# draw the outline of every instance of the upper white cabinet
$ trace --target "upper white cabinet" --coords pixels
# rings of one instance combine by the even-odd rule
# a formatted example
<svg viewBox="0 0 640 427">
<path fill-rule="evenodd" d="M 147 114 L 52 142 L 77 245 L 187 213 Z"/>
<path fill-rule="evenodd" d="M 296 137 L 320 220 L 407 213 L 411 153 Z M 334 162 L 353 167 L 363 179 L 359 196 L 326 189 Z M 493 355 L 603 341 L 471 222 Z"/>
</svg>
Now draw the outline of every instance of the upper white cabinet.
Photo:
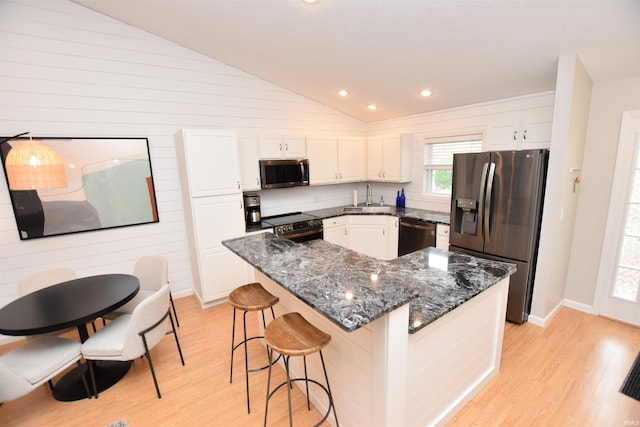
<svg viewBox="0 0 640 427">
<path fill-rule="evenodd" d="M 395 182 L 409 182 L 411 169 L 410 164 L 411 142 L 411 135 L 403 135 L 401 136 L 376 136 L 367 138 L 367 180 L 372 181 Z"/>
<path fill-rule="evenodd" d="M 346 137 L 342 138 L 326 137 L 308 137 L 307 142 L 307 152 L 309 161 L 310 185 L 329 184 L 364 181 L 366 177 L 365 170 L 366 147 L 364 139 L 359 137 Z"/>
<path fill-rule="evenodd" d="M 183 130 L 176 135 L 178 146 L 177 155 L 180 162 L 188 166 L 181 170 L 181 178 L 186 180 L 190 197 L 202 197 L 236 193 L 240 191 L 240 177 L 237 145 L 235 132 L 224 130 L 199 129 Z"/>
<path fill-rule="evenodd" d="M 257 135 L 241 135 L 238 136 L 238 141 L 240 161 L 241 180 L 242 190 L 247 191 L 260 190 L 261 188 L 259 164 L 259 158 L 258 139 Z"/>
<path fill-rule="evenodd" d="M 261 159 L 275 159 L 298 158 L 307 158 L 306 141 L 304 136 L 270 135 L 259 135 L 259 153 Z"/>
<path fill-rule="evenodd" d="M 486 138 L 486 151 L 513 150 L 521 150 L 541 148 L 549 148 L 551 139 L 551 135 L 553 112 L 552 107 L 542 108 L 507 114 L 501 118 L 488 124 Z"/>
</svg>

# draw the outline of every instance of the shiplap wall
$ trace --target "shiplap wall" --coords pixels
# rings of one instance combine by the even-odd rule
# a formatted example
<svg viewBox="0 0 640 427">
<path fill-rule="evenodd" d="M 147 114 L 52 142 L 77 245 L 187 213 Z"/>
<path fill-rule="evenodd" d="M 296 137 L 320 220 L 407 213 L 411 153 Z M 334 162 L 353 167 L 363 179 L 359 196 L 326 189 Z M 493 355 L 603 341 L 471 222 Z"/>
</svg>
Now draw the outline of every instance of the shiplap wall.
<svg viewBox="0 0 640 427">
<path fill-rule="evenodd" d="M 407 206 L 424 209 L 446 212 L 450 211 L 450 197 L 427 196 L 423 194 L 424 154 L 424 138 L 429 137 L 434 137 L 469 134 L 478 134 L 486 135 L 488 125 L 499 123 L 506 124 L 518 123 L 518 119 L 526 118 L 529 111 L 544 108 L 553 107 L 555 99 L 555 91 L 543 92 L 487 102 L 423 114 L 408 116 L 396 119 L 375 122 L 368 124 L 367 135 L 396 135 L 405 133 L 413 136 L 411 160 L 411 182 L 405 185 L 405 190 L 407 201 Z"/>
<path fill-rule="evenodd" d="M 65 0 L 0 0 L 0 135 L 11 135 L 26 131 L 35 136 L 148 136 L 159 211 L 160 223 L 24 241 L 19 240 L 6 184 L 0 184 L 0 307 L 17 298 L 17 280 L 31 273 L 60 266 L 72 267 L 80 276 L 113 272 L 131 272 L 137 257 L 148 254 L 162 254 L 168 258 L 174 295 L 190 293 L 192 287 L 173 135 L 181 128 L 225 128 L 288 133 L 320 132 L 341 135 L 364 135 L 366 124 L 286 90 L 160 38 Z M 355 185 L 310 188 L 304 209 L 336 201 L 348 203 Z M 275 205 L 278 197 L 278 193 L 270 198 Z"/>
</svg>

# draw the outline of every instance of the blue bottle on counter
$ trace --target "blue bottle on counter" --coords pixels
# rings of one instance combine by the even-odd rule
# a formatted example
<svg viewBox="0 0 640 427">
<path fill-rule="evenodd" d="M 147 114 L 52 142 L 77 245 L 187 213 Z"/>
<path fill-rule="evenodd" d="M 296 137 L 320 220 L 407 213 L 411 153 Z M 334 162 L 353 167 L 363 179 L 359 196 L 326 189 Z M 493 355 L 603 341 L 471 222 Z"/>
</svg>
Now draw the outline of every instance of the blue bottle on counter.
<svg viewBox="0 0 640 427">
<path fill-rule="evenodd" d="M 396 207 L 400 207 L 400 192 L 398 189 L 397 194 L 395 204 Z"/>
<path fill-rule="evenodd" d="M 405 206 L 406 199 L 405 198 L 404 189 L 402 188 L 399 198 L 399 207 L 404 208 Z"/>
</svg>

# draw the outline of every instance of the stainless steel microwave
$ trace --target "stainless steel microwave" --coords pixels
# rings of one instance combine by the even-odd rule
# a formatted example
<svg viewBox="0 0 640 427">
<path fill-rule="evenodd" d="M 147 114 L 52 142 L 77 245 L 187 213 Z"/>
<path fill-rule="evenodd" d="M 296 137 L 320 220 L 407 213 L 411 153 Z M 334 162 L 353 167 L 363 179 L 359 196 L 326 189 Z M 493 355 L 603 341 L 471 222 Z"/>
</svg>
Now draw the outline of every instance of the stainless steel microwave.
<svg viewBox="0 0 640 427">
<path fill-rule="evenodd" d="M 309 164 L 308 159 L 292 159 L 288 160 L 259 160 L 260 168 L 261 188 L 266 189 L 291 187 L 300 186 L 309 186 Z"/>
</svg>

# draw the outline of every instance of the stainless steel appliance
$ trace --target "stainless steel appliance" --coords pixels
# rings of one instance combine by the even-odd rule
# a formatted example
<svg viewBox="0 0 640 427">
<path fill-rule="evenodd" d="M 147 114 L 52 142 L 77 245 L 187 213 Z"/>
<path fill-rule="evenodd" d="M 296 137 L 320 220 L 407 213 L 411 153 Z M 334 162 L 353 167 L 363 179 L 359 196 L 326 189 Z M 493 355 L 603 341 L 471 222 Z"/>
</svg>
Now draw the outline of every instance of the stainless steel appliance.
<svg viewBox="0 0 640 427">
<path fill-rule="evenodd" d="M 286 214 L 263 218 L 263 223 L 272 225 L 274 234 L 298 242 L 308 241 L 323 238 L 323 230 L 322 219 L 305 213 L 298 212 L 294 213 Z"/>
<path fill-rule="evenodd" d="M 298 159 L 294 160 L 259 160 L 261 182 L 262 189 L 282 188 L 300 186 L 309 186 L 309 164 L 308 159 Z"/>
<path fill-rule="evenodd" d="M 399 226 L 398 257 L 427 247 L 434 246 L 435 248 L 436 240 L 436 224 L 434 223 L 405 217 L 399 220 Z"/>
<path fill-rule="evenodd" d="M 244 194 L 245 217 L 245 221 L 247 225 L 257 224 L 261 222 L 261 218 L 260 197 L 258 194 Z"/>
<path fill-rule="evenodd" d="M 526 150 L 476 153 L 454 155 L 451 207 L 450 250 L 489 259 L 517 264 L 517 272 L 511 276 L 506 319 L 518 324 L 526 321 L 530 312 L 535 272 L 549 152 L 545 150 Z"/>
</svg>

